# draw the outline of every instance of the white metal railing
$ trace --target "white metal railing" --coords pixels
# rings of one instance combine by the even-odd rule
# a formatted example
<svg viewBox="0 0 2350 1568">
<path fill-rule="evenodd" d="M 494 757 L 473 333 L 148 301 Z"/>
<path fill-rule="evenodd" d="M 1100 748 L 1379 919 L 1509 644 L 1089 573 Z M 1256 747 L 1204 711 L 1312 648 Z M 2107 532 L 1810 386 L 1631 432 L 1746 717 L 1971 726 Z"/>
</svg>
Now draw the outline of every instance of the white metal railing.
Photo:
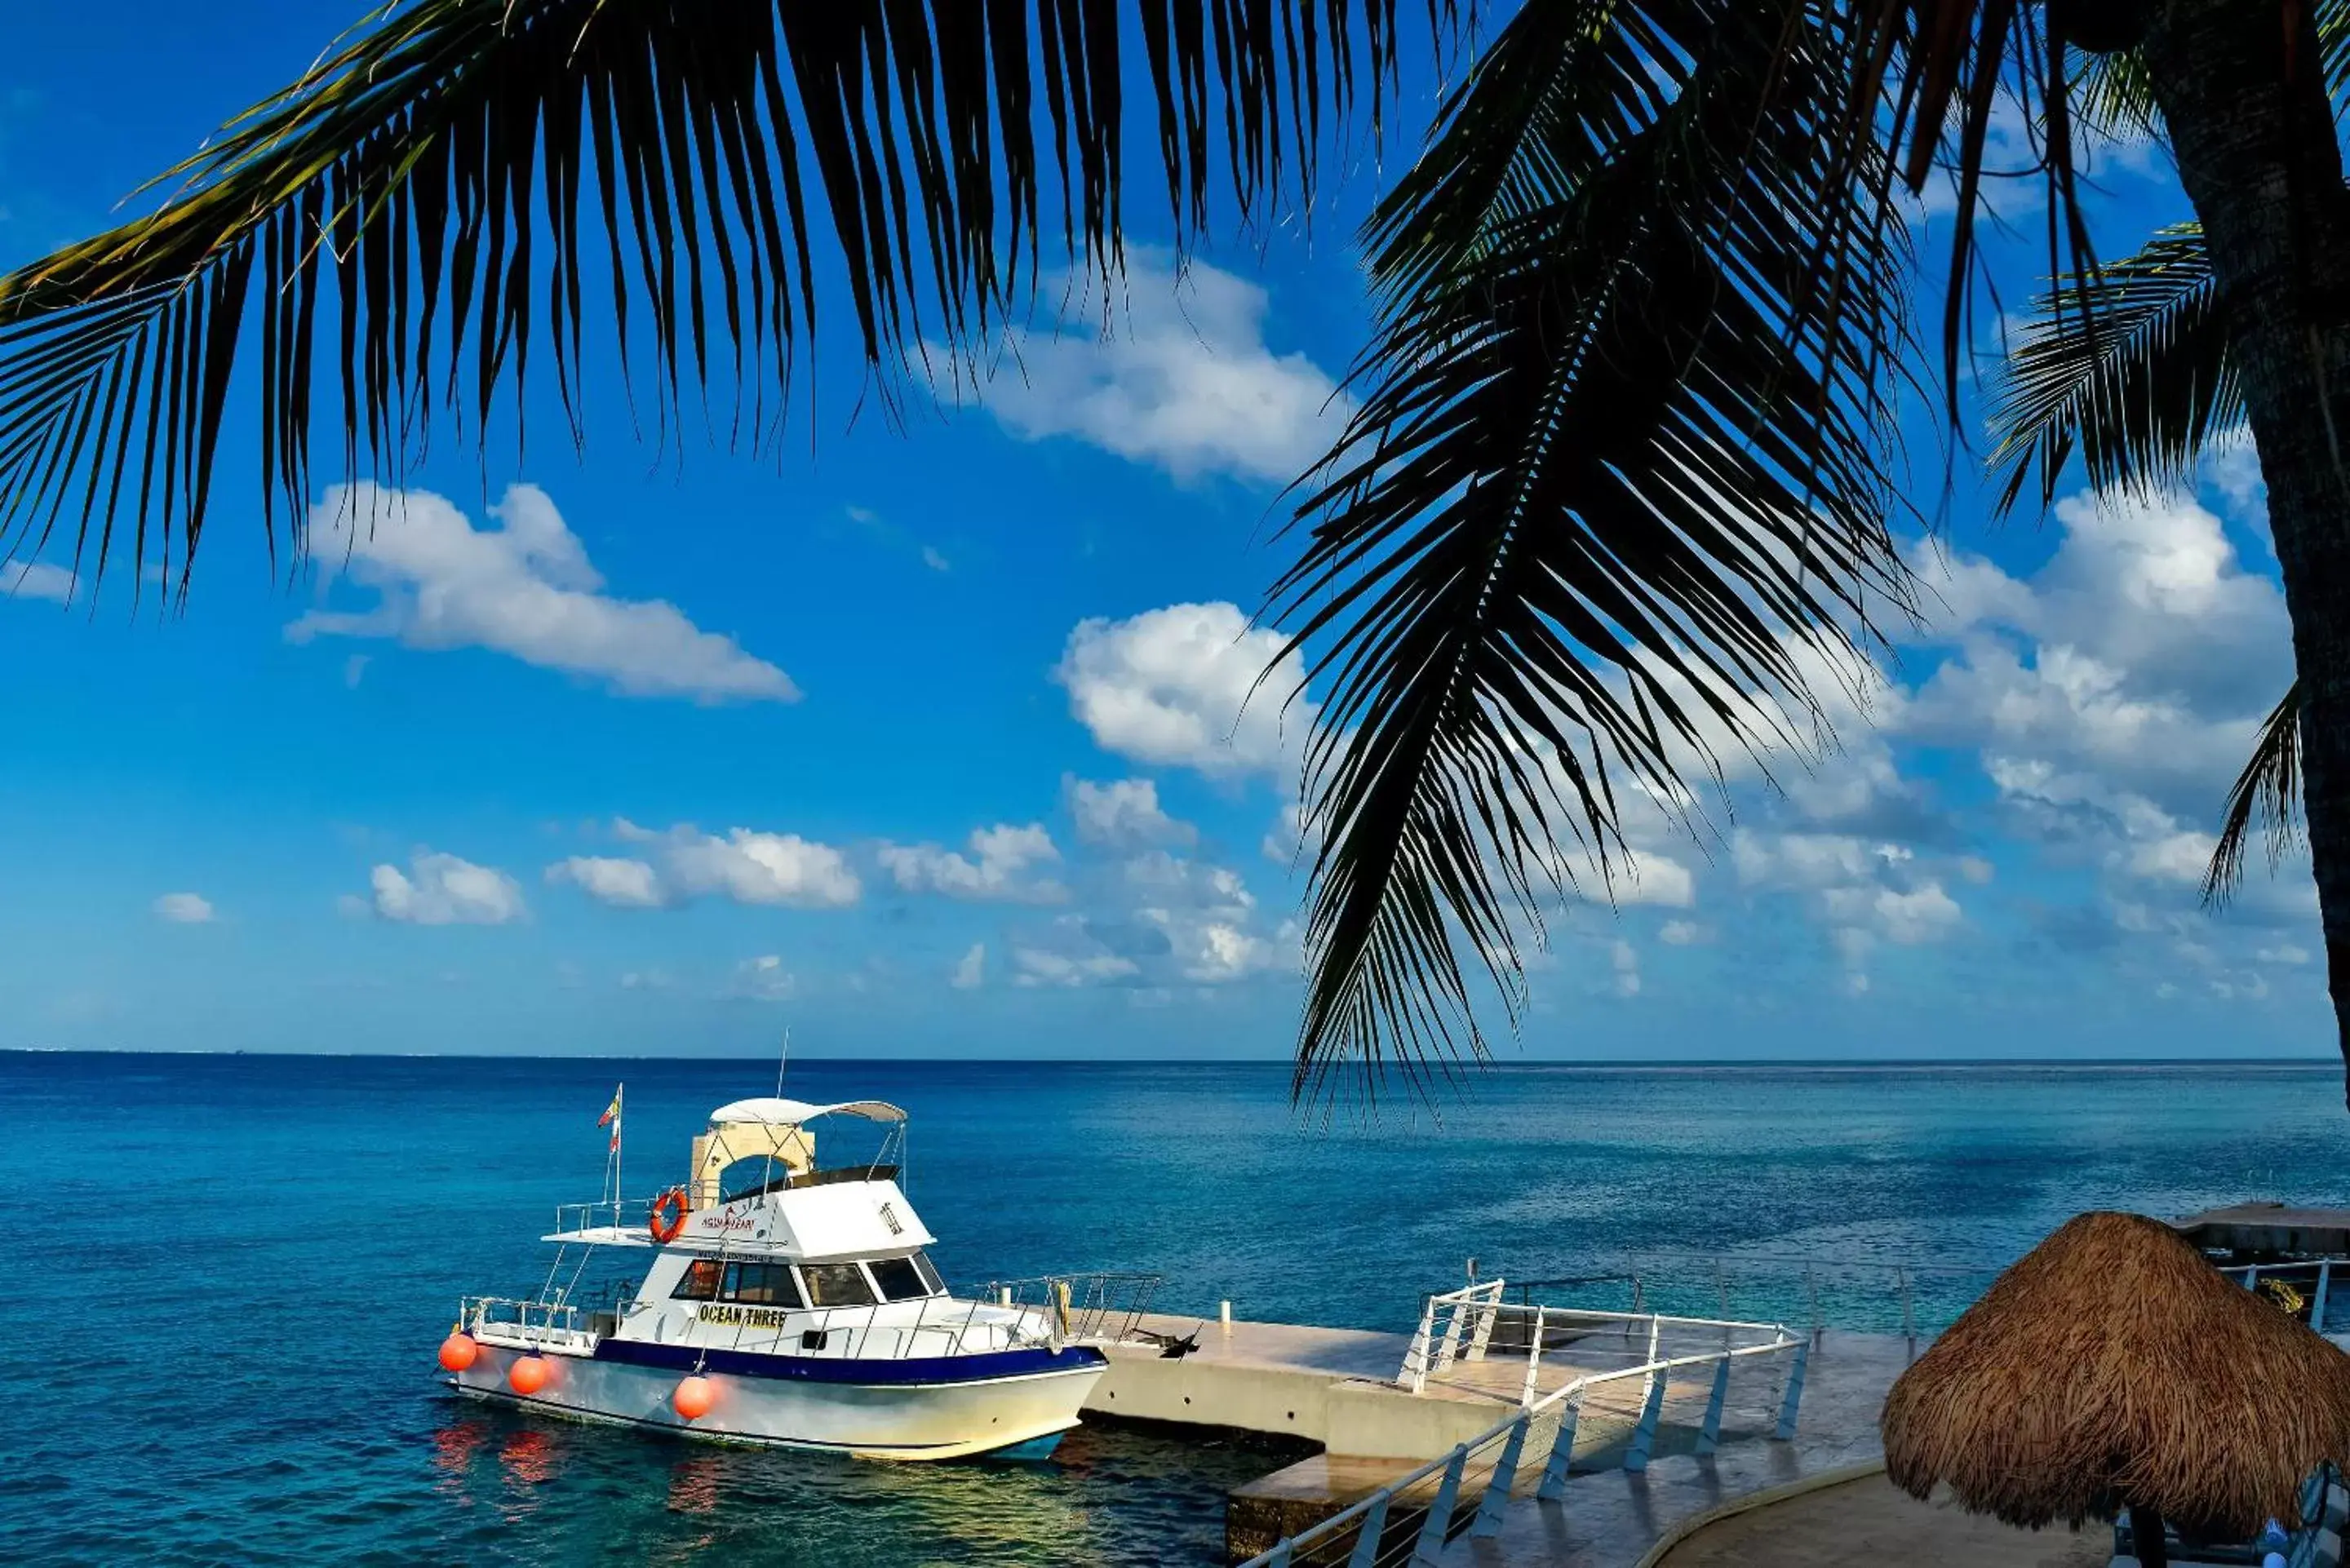
<svg viewBox="0 0 2350 1568">
<path fill-rule="evenodd" d="M 1791 1358 L 1772 1437 L 1783 1441 L 1794 1436 L 1810 1348 L 1810 1338 L 1775 1328 L 1770 1343 L 1730 1346 L 1586 1375 L 1529 1405 L 1446 1454 L 1412 1469 L 1352 1505 L 1249 1560 L 1242 1568 L 1289 1568 L 1309 1552 L 1316 1563 L 1336 1563 L 1351 1540 L 1348 1568 L 1385 1568 L 1409 1535 L 1409 1563 L 1418 1568 L 1436 1563 L 1448 1542 L 1461 1532 L 1463 1510 L 1471 1509 L 1466 1532 L 1474 1538 L 1498 1534 L 1536 1421 L 1557 1410 L 1558 1421 L 1534 1495 L 1547 1501 L 1564 1501 L 1582 1406 L 1593 1389 L 1638 1377 L 1648 1380 L 1638 1417 L 1624 1454 L 1623 1468 L 1637 1472 L 1647 1469 L 1659 1423 L 1667 1384 L 1675 1373 L 1711 1365 L 1714 1369 L 1694 1451 L 1709 1455 L 1718 1448 L 1733 1362 L 1783 1354 Z"/>
<path fill-rule="evenodd" d="M 1399 1382 L 1409 1386 L 1416 1394 L 1423 1391 L 1430 1374 L 1449 1370 L 1458 1360 L 1482 1361 L 1490 1343 L 1492 1328 L 1503 1303 L 1501 1296 L 1506 1282 L 1500 1278 L 1430 1296 L 1426 1299 L 1422 1317 L 1407 1352 Z"/>
<path fill-rule="evenodd" d="M 1427 1297 L 1420 1323 L 1407 1348 L 1397 1383 L 1422 1394 L 1430 1376 L 1442 1377 L 1459 1363 L 1490 1362 L 1497 1349 L 1513 1355 L 1523 1346 L 1525 1364 L 1518 1402 L 1526 1407 L 1537 1404 L 1544 1353 L 1572 1344 L 1587 1356 L 1599 1334 L 1621 1334 L 1630 1355 L 1636 1343 L 1641 1366 L 1667 1363 L 1666 1338 L 1711 1340 L 1718 1334 L 1722 1351 L 1777 1348 L 1789 1332 L 1777 1323 L 1690 1317 L 1651 1313 L 1619 1313 L 1516 1303 L 1500 1299 L 1504 1282 L 1498 1280 Z"/>
<path fill-rule="evenodd" d="M 592 1349 L 597 1336 L 583 1324 L 581 1309 L 566 1303 L 527 1299 L 472 1296 L 460 1299 L 459 1321 L 471 1334 L 492 1342 L 579 1350 Z"/>
<path fill-rule="evenodd" d="M 937 1295 L 904 1302 L 810 1308 L 725 1302 L 690 1303 L 704 1337 L 689 1342 L 709 1347 L 771 1352 L 791 1341 L 799 1354 L 816 1352 L 854 1359 L 905 1359 L 1035 1348 L 1057 1349 L 1068 1343 L 1125 1338 L 1145 1310 L 1160 1275 L 1095 1273 L 993 1282 L 966 1296 Z M 476 1296 L 460 1301 L 459 1322 L 494 1343 L 592 1352 L 597 1340 L 590 1309 L 551 1298 L 525 1299 Z M 632 1303 L 617 1302 L 609 1310 L 616 1319 L 629 1314 Z"/>
</svg>

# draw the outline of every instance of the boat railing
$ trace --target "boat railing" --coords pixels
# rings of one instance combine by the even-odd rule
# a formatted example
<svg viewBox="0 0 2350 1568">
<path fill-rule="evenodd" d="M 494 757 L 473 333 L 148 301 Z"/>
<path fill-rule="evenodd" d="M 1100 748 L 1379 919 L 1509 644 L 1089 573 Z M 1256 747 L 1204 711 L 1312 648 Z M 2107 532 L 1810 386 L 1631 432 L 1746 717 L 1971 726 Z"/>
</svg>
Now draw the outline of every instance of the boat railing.
<svg viewBox="0 0 2350 1568">
<path fill-rule="evenodd" d="M 592 1201 L 557 1204 L 554 1233 L 566 1234 L 608 1226 L 624 1230 L 645 1230 L 651 1209 L 660 1194 L 649 1194 L 634 1198 L 606 1198 Z"/>
<path fill-rule="evenodd" d="M 1127 1338 L 1149 1306 L 1160 1275 L 1107 1273 L 1049 1275 L 1021 1281 L 993 1281 L 966 1291 L 902 1302 L 797 1309 L 722 1303 L 700 1303 L 696 1317 L 709 1327 L 736 1330 L 736 1344 L 748 1347 L 777 1338 L 797 1338 L 801 1351 L 865 1359 L 906 1359 L 1045 1347 Z"/>
<path fill-rule="evenodd" d="M 1296 1568 L 1306 1563 L 1390 1564 L 1435 1563 L 1448 1542 L 1462 1534 L 1486 1539 L 1498 1534 L 1513 1494 L 1565 1501 L 1571 1464 L 1642 1471 L 1648 1467 L 1668 1399 L 1705 1390 L 1702 1412 L 1695 1421 L 1694 1451 L 1702 1457 L 1717 1451 L 1739 1394 L 1738 1417 L 1755 1414 L 1772 1439 L 1791 1440 L 1795 1432 L 1811 1341 L 1776 1325 L 1748 1325 L 1773 1330 L 1767 1342 L 1721 1345 L 1687 1355 L 1656 1355 L 1627 1366 L 1586 1373 L 1527 1403 L 1482 1434 L 1407 1472 L 1356 1503 L 1250 1559 L 1242 1568 Z M 1784 1367 L 1779 1378 L 1737 1377 L 1732 1368 L 1770 1363 Z M 1489 1309 L 1497 1294 L 1488 1284 L 1471 1311 Z"/>
<path fill-rule="evenodd" d="M 976 1293 L 995 1304 L 1044 1319 L 1049 1334 L 1061 1343 L 1128 1341 L 1149 1311 L 1163 1276 L 1146 1272 L 1096 1272 L 1037 1276 L 1023 1280 L 988 1281 Z"/>
<path fill-rule="evenodd" d="M 496 1343 L 576 1351 L 592 1351 L 597 1336 L 587 1318 L 590 1310 L 568 1303 L 532 1299 L 471 1296 L 461 1299 L 458 1320 L 473 1336 Z"/>
</svg>

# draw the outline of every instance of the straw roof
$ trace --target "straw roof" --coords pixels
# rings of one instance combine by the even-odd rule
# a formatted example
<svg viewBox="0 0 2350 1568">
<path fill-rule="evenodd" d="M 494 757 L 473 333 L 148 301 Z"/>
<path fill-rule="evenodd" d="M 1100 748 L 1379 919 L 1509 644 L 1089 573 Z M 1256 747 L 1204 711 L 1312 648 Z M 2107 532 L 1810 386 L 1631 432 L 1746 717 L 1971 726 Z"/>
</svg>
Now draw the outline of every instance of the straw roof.
<svg viewBox="0 0 2350 1568">
<path fill-rule="evenodd" d="M 2296 1524 L 2300 1483 L 2321 1461 L 2350 1459 L 2350 1358 L 2268 1301 L 2226 1279 L 2171 1228 L 2139 1215 L 2092 1211 L 2071 1220 L 2011 1268 L 1898 1380 L 1881 1418 L 1889 1479 L 1920 1499 L 1946 1481 L 1964 1507 L 2025 1528 L 2111 1517 L 2133 1502 L 2151 1507 L 2189 1532 L 2246 1536 L 2270 1518 Z"/>
</svg>

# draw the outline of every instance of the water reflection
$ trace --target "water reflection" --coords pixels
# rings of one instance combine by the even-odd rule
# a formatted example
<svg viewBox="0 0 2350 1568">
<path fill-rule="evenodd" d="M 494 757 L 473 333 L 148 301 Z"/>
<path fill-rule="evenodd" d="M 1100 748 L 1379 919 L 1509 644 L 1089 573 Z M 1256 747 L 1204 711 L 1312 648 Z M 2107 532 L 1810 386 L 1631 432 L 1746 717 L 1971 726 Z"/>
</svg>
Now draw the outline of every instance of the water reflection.
<svg viewBox="0 0 2350 1568">
<path fill-rule="evenodd" d="M 1089 1426 L 1070 1433 L 1055 1459 L 1039 1462 L 886 1463 L 779 1449 L 711 1447 L 631 1431 L 548 1423 L 514 1411 L 468 1411 L 427 1428 L 439 1539 L 416 1543 L 473 1556 L 489 1539 L 475 1532 L 527 1521 L 526 1535 L 496 1534 L 494 1556 L 549 1564 L 598 1556 L 660 1563 L 825 1564 L 827 1568 L 904 1568 L 910 1564 L 1207 1563 L 1221 1561 L 1224 1492 L 1287 1461 L 1282 1452 L 1228 1449 Z M 490 1512 L 470 1523 L 468 1511 L 484 1505 Z"/>
</svg>

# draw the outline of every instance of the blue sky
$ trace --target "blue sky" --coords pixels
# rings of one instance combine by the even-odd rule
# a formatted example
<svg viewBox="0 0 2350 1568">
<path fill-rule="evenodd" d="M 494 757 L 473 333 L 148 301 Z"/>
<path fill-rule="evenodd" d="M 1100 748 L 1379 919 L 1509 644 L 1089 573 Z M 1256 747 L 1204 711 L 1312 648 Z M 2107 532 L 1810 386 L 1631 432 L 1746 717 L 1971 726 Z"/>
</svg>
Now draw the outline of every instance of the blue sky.
<svg viewBox="0 0 2350 1568">
<path fill-rule="evenodd" d="M 1241 701 L 1274 639 L 1245 619 L 1286 557 L 1275 495 L 1335 428 L 1334 393 L 1367 313 L 1347 234 L 1378 184 L 1368 168 L 1336 187 L 1309 232 L 1222 237 L 1179 285 L 1139 202 L 1136 266 L 1112 336 L 1032 327 L 1011 372 L 899 431 L 857 404 L 853 364 L 819 369 L 817 402 L 776 453 L 638 447 L 608 396 L 577 459 L 542 417 L 525 452 L 439 450 L 396 501 L 370 489 L 317 497 L 320 564 L 290 585 L 265 553 L 255 496 L 232 487 L 217 508 L 184 614 L 114 576 L 94 597 L 57 556 L 9 567 L 0 650 L 13 670 L 0 806 L 0 1046 L 763 1054 L 788 1023 L 801 1050 L 833 1055 L 1279 1056 L 1289 1047 L 1299 985 L 1291 780 L 1309 708 Z M 2049 519 L 1991 524 L 1963 470 L 1940 544 L 1919 543 L 1929 624 L 1899 630 L 1891 668 L 1830 706 L 1839 743 L 1734 777 L 1702 840 L 1636 820 L 1643 869 L 1618 898 L 1555 910 L 1519 1054 L 1588 1058 L 2324 1054 L 2331 1036 L 2306 867 L 2261 873 L 2224 919 L 2199 910 L 2193 885 L 2226 787 L 2291 666 L 2254 466 L 2241 451 L 2212 463 L 2196 493 L 2149 502 L 2068 498 Z M 0 265 L 99 228 L 123 195 L 308 60 L 325 36 L 316 6 L 238 1 L 199 12 L 140 2 L 101 27 L 54 7 L 15 20 L 0 80 Z M 2116 253 L 2182 208 L 2156 149 L 2121 147 L 2103 159 L 2101 230 Z M 1998 269 L 2011 307 L 2031 288 L 2037 215 L 2019 205 Z M 382 525 L 349 535 L 352 501 L 381 504 Z M 1913 445 L 1933 452 L 1931 415 L 1910 410 Z M 233 428 L 225 468 L 250 468 Z"/>
</svg>

